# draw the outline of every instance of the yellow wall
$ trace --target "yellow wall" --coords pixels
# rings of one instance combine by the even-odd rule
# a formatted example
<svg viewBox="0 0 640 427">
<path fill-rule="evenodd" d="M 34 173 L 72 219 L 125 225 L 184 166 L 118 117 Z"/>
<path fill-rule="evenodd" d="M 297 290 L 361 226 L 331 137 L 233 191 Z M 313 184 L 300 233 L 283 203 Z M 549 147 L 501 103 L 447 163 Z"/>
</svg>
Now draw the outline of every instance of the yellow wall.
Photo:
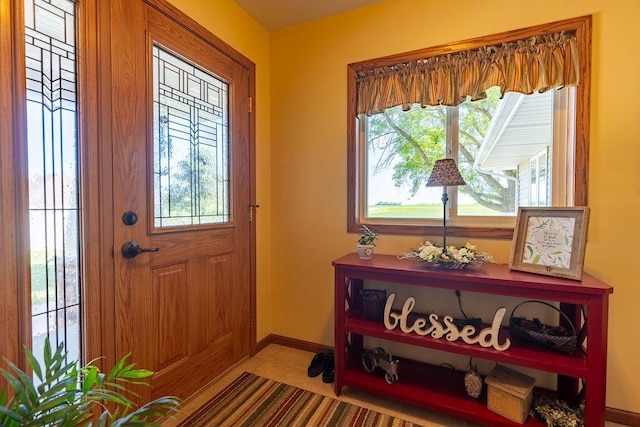
<svg viewBox="0 0 640 427">
<path fill-rule="evenodd" d="M 640 143 L 640 92 L 637 81 L 640 57 L 631 54 L 640 43 L 637 20 L 640 15 L 640 2 L 632 0 L 535 1 L 513 0 L 389 0 L 350 12 L 268 33 L 243 13 L 232 0 L 172 0 L 179 7 L 258 64 L 258 201 L 261 205 L 258 227 L 258 338 L 270 333 L 328 345 L 333 344 L 333 274 L 331 260 L 355 249 L 356 235 L 346 233 L 346 67 L 348 63 L 587 14 L 593 15 L 592 87 L 589 199 L 591 213 L 585 270 L 615 287 L 610 306 L 607 406 L 640 413 L 640 393 L 637 361 L 640 350 L 640 335 L 637 331 L 640 290 L 634 272 L 640 235 L 632 221 L 640 208 Z M 400 254 L 419 242 L 415 237 L 382 236 L 377 247 L 378 253 Z M 482 250 L 493 254 L 497 260 L 506 263 L 511 241 L 473 240 Z M 467 311 L 472 311 L 474 301 L 466 298 Z M 628 74 L 631 84 L 619 85 Z M 452 244 L 465 243 L 452 238 Z"/>
</svg>

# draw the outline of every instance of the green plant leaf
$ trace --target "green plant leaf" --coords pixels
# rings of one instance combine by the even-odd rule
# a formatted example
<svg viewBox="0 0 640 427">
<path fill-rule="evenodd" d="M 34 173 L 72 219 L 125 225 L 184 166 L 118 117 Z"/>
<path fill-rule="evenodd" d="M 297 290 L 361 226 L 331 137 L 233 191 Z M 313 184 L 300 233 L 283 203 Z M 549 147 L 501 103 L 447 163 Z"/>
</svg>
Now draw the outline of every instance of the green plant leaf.
<svg viewBox="0 0 640 427">
<path fill-rule="evenodd" d="M 110 380 L 115 378 L 119 376 L 122 369 L 124 369 L 127 359 L 130 357 L 131 353 L 128 353 L 116 363 L 109 373 L 108 375 L 108 379 Z"/>
<path fill-rule="evenodd" d="M 76 392 L 65 392 L 65 393 L 55 396 L 45 400 L 39 405 L 34 408 L 34 412 L 41 413 L 46 413 L 52 415 L 57 411 L 62 411 L 67 412 L 72 411 L 77 408 L 77 404 L 70 403 L 70 398 L 76 396 Z M 72 403 L 74 399 L 71 399 Z"/>
<path fill-rule="evenodd" d="M 76 405 L 72 406 L 67 406 L 59 407 L 45 414 L 37 414 L 36 417 L 32 423 L 27 425 L 40 426 L 61 426 L 59 427 L 74 426 L 80 425 L 82 420 L 87 418 L 87 412 L 81 412 Z"/>
<path fill-rule="evenodd" d="M 104 411 L 99 417 L 97 421 L 96 427 L 105 427 L 107 426 L 108 416 L 109 415 L 108 412 Z M 112 425 L 112 427 L 116 425 L 114 422 Z"/>
<path fill-rule="evenodd" d="M 159 425 L 159 423 L 151 423 L 143 421 L 146 420 L 153 419 L 158 420 L 166 415 L 176 411 L 180 404 L 180 399 L 173 396 L 167 396 L 151 401 L 123 417 L 116 423 L 112 424 L 112 427 L 117 425 L 124 426 L 130 426 L 143 425 L 147 426 L 152 425 Z"/>
<path fill-rule="evenodd" d="M 4 402 L 0 407 L 0 426 L 6 427 L 19 426 L 21 425 L 22 419 L 19 415 L 4 406 Z"/>
<path fill-rule="evenodd" d="M 85 397 L 91 401 L 103 402 L 101 401 L 112 403 L 127 408 L 133 407 L 134 403 L 122 394 L 108 389 L 102 390 L 93 390 L 88 392 Z"/>
<path fill-rule="evenodd" d="M 89 390 L 93 389 L 95 386 L 99 371 L 97 367 L 91 366 L 86 369 L 84 379 L 82 385 L 82 390 L 83 394 L 87 394 Z"/>
<path fill-rule="evenodd" d="M 43 379 L 42 370 L 40 364 L 36 358 L 33 355 L 32 351 L 28 348 L 25 349 L 25 353 L 27 360 L 27 361 L 33 372 L 37 377 L 41 382 Z"/>
<path fill-rule="evenodd" d="M 14 375 L 4 369 L 0 370 L 14 393 L 14 401 L 31 406 L 32 404 L 32 397 L 37 394 L 30 381 L 29 377 L 15 365 L 11 362 L 7 361 L 7 364 L 16 375 Z"/>
<path fill-rule="evenodd" d="M 60 392 L 74 390 L 78 385 L 77 375 L 74 370 L 75 365 L 69 364 L 62 369 L 59 369 L 54 372 L 52 372 L 44 379 L 46 380 L 37 387 L 42 399 Z"/>
<path fill-rule="evenodd" d="M 77 388 L 78 383 L 71 378 L 67 377 L 60 380 L 49 388 L 40 394 L 39 401 L 41 402 L 49 400 L 61 395 L 67 396 L 68 402 L 70 404 L 74 401 L 76 396 L 79 392 Z"/>
<path fill-rule="evenodd" d="M 66 371 L 64 368 L 67 357 L 67 353 L 64 348 L 64 344 L 62 341 L 57 347 L 55 353 L 52 354 L 49 336 L 45 340 L 43 353 L 43 357 L 45 369 L 45 376 L 49 378 L 53 377 L 58 378 L 60 369 Z"/>
<path fill-rule="evenodd" d="M 153 371 L 141 369 L 131 369 L 133 370 L 128 370 L 125 372 L 123 372 L 122 378 L 132 378 L 136 379 L 141 378 L 146 378 L 151 376 L 155 373 Z M 142 383 L 137 383 L 140 384 L 144 384 Z"/>
<path fill-rule="evenodd" d="M 43 352 L 43 358 L 45 366 L 50 366 L 52 365 L 51 360 L 51 347 L 49 337 L 47 336 L 45 340 Z"/>
</svg>

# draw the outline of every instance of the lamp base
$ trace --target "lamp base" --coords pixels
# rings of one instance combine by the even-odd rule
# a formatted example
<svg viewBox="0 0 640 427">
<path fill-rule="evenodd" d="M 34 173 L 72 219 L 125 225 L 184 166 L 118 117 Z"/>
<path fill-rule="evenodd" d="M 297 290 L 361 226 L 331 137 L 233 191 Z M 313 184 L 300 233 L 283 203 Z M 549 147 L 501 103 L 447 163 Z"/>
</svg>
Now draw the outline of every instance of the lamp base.
<svg viewBox="0 0 640 427">
<path fill-rule="evenodd" d="M 443 188 L 443 192 L 441 198 L 443 205 L 443 250 L 446 252 L 447 245 L 446 240 L 446 205 L 448 201 L 447 187 L 446 186 Z"/>
</svg>

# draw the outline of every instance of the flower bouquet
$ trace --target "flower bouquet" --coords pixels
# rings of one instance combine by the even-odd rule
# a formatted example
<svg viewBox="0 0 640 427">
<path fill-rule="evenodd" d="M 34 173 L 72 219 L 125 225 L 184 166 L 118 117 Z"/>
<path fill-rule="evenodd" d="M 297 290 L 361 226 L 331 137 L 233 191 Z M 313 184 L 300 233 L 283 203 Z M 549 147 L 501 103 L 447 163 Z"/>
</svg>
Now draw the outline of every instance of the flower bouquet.
<svg viewBox="0 0 640 427">
<path fill-rule="evenodd" d="M 417 259 L 424 262 L 426 266 L 430 268 L 447 269 L 462 269 L 468 266 L 474 266 L 493 262 L 491 255 L 482 252 L 478 252 L 476 246 L 469 243 L 467 243 L 459 249 L 454 246 L 448 246 L 445 248 L 436 246 L 429 241 L 426 241 L 419 245 L 417 249 L 404 254 L 399 258 L 410 259 Z"/>
</svg>

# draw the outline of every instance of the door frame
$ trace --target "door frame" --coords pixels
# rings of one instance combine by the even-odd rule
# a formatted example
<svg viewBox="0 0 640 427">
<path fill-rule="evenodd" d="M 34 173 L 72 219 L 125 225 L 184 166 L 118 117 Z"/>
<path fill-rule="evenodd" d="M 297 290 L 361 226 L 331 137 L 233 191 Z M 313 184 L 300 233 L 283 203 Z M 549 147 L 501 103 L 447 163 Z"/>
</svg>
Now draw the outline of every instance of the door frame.
<svg viewBox="0 0 640 427">
<path fill-rule="evenodd" d="M 24 215 L 28 208 L 27 189 L 25 179 L 27 167 L 26 149 L 23 143 L 26 139 L 26 88 L 24 18 L 24 2 L 11 0 L 0 3 L 0 72 L 8 78 L 0 79 L 0 195 L 0 218 L 4 226 L 0 228 L 0 240 L 5 243 L 0 249 L 0 271 L 4 272 L 0 286 L 0 292 L 3 296 L 0 300 L 0 346 L 3 350 L 2 356 L 24 368 L 27 364 L 22 350 L 23 344 L 31 345 L 31 302 L 29 288 L 30 279 L 28 234 L 29 226 L 28 216 Z M 4 377 L 0 376 L 0 390 L 6 384 Z M 0 368 L 7 368 L 4 359 L 0 359 Z"/>
<path fill-rule="evenodd" d="M 93 242 L 93 245 L 83 245 L 86 251 L 84 284 L 99 283 L 99 286 L 84 286 L 84 334 L 83 347 L 86 360 L 100 356 L 105 356 L 107 368 L 123 355 L 116 354 L 115 305 L 115 257 L 120 255 L 113 238 L 115 223 L 121 214 L 113 211 L 112 164 L 111 107 L 112 80 L 110 74 L 111 58 L 108 54 L 88 59 L 87 64 L 95 60 L 96 84 L 87 83 L 86 95 L 92 94 L 101 102 L 94 116 L 97 123 L 88 126 L 86 140 L 101 141 L 85 147 L 82 168 L 86 173 L 87 192 L 81 192 L 89 213 L 93 210 L 89 206 L 99 206 L 99 215 L 93 215 L 83 224 L 84 242 Z M 137 0 L 150 6 L 174 21 L 230 58 L 248 71 L 249 79 L 249 95 L 255 106 L 255 64 L 239 52 L 171 4 L 164 0 Z M 256 315 L 256 215 L 249 225 L 250 277 L 250 356 L 256 353 L 257 342 L 255 321 Z M 94 10 L 86 12 L 97 19 L 97 49 L 89 51 L 91 55 L 111 51 L 111 3 L 98 1 Z M 250 205 L 256 205 L 255 151 L 256 117 L 254 108 L 249 115 L 249 159 Z M 90 307 L 100 308 L 93 311 Z"/>
</svg>

